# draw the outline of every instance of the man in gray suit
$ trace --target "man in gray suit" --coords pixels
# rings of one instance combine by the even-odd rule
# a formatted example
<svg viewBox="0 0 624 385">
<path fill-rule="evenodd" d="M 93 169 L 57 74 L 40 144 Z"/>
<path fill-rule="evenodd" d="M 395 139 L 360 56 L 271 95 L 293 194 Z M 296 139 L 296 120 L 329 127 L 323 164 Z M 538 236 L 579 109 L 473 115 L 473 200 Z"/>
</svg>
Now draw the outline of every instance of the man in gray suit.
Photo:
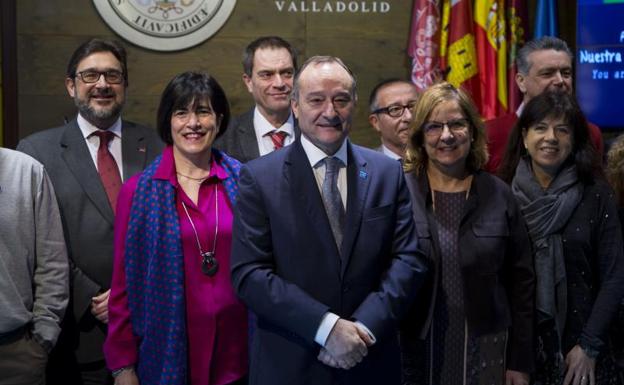
<svg viewBox="0 0 624 385">
<path fill-rule="evenodd" d="M 400 79 L 389 79 L 381 82 L 375 86 L 371 93 L 369 104 L 370 109 L 369 122 L 380 135 L 381 145 L 377 150 L 394 159 L 400 160 L 405 156 L 405 152 L 409 137 L 409 128 L 412 118 L 411 110 L 416 105 L 419 95 L 417 89 L 411 82 Z"/>
<path fill-rule="evenodd" d="M 108 319 L 108 301 L 113 259 L 113 228 L 116 199 L 121 183 L 140 171 L 160 153 L 163 145 L 153 130 L 121 119 L 120 114 L 125 103 L 128 78 L 125 49 L 116 42 L 92 39 L 79 46 L 69 61 L 65 82 L 68 93 L 73 98 L 78 110 L 78 116 L 64 125 L 34 134 L 20 141 L 18 149 L 33 156 L 45 166 L 57 194 L 71 267 L 71 290 L 70 303 L 57 347 L 51 356 L 48 368 L 48 384 L 107 384 L 113 382 L 105 366 L 102 350 Z"/>
<path fill-rule="evenodd" d="M 290 100 L 296 66 L 296 53 L 290 44 L 282 38 L 274 36 L 269 36 L 256 39 L 247 46 L 243 54 L 243 81 L 256 102 L 253 108 L 243 114 L 232 119 L 228 129 L 215 143 L 215 147 L 225 152 L 243 163 L 269 153 L 293 142 L 298 132 L 295 121 L 290 108 Z"/>
</svg>

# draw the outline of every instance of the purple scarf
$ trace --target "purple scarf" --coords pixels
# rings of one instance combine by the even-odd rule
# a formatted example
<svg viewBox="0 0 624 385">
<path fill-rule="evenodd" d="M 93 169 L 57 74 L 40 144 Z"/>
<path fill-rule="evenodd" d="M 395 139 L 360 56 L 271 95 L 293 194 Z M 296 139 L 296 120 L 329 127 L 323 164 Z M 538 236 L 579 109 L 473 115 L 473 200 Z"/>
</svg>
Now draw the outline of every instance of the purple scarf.
<svg viewBox="0 0 624 385">
<path fill-rule="evenodd" d="M 145 170 L 139 179 L 133 200 L 129 220 L 125 246 L 125 253 L 128 302 L 133 330 L 140 339 L 137 370 L 141 384 L 182 385 L 187 384 L 187 339 L 185 323 L 184 270 L 182 246 L 176 203 L 175 189 L 168 180 L 152 179 L 161 161 L 160 155 Z M 228 176 L 223 182 L 230 201 L 235 205 L 238 194 L 238 182 L 240 163 L 236 160 L 213 148 L 212 154 L 216 162 L 223 167 Z"/>
</svg>

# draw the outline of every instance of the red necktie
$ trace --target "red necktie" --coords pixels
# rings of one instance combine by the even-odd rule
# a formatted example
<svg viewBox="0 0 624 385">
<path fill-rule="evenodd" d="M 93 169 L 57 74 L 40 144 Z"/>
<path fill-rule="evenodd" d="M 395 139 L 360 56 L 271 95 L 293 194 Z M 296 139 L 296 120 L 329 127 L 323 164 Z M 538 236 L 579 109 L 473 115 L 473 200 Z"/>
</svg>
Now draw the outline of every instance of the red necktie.
<svg viewBox="0 0 624 385">
<path fill-rule="evenodd" d="M 122 183 L 120 173 L 116 162 L 108 148 L 108 143 L 113 139 L 114 135 L 111 131 L 95 131 L 94 135 L 98 136 L 100 140 L 97 156 L 97 162 L 98 172 L 112 208 L 115 213 L 117 198 Z"/>
<path fill-rule="evenodd" d="M 278 150 L 284 146 L 284 141 L 288 133 L 281 131 L 273 131 L 269 133 L 268 133 L 274 145 L 274 150 Z"/>
</svg>

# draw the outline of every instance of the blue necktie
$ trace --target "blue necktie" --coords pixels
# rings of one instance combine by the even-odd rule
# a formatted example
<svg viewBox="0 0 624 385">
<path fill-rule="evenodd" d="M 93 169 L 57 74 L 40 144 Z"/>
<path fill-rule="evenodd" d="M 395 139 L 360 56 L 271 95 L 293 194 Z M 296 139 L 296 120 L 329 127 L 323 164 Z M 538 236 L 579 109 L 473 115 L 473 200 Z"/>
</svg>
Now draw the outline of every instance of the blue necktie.
<svg viewBox="0 0 624 385">
<path fill-rule="evenodd" d="M 338 158 L 332 157 L 328 157 L 324 159 L 325 165 L 325 175 L 322 187 L 322 197 L 325 208 L 339 253 L 342 244 L 343 232 L 345 221 L 345 212 L 337 182 L 341 162 Z"/>
</svg>

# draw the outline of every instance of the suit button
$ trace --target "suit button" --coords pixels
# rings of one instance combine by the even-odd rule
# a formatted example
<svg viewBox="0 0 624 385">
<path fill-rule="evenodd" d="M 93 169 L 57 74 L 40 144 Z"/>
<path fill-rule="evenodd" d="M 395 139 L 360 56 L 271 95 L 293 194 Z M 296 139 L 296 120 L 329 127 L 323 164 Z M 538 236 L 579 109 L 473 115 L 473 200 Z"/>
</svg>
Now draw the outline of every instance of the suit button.
<svg viewBox="0 0 624 385">
<path fill-rule="evenodd" d="M 342 291 L 343 293 L 347 293 L 350 289 L 350 286 L 348 285 L 344 285 Z"/>
</svg>

